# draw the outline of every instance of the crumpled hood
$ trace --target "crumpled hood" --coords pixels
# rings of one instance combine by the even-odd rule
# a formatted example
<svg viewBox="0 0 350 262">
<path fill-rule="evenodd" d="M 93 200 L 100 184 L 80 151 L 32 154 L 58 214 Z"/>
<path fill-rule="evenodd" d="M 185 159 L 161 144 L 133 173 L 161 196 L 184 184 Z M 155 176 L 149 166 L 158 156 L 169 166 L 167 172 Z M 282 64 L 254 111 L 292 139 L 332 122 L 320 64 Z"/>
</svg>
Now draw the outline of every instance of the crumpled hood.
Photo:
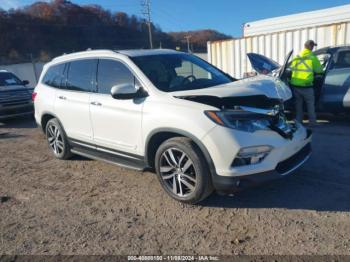
<svg viewBox="0 0 350 262">
<path fill-rule="evenodd" d="M 285 85 L 280 79 L 269 76 L 262 75 L 258 75 L 258 76 L 245 79 L 222 85 L 213 87 L 194 90 L 180 91 L 173 92 L 170 94 L 176 97 L 197 96 L 212 96 L 221 98 L 230 97 L 240 97 L 265 96 L 271 99 L 277 99 L 282 101 L 286 101 L 292 97 L 292 93 L 288 86 Z"/>
</svg>

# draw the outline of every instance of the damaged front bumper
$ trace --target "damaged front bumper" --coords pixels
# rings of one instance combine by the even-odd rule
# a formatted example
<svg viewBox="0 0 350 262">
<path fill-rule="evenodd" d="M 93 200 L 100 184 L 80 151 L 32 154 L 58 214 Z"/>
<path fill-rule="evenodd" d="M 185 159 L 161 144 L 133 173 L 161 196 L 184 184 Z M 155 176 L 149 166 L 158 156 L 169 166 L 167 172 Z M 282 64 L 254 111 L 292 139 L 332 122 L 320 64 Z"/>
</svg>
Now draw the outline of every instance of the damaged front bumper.
<svg viewBox="0 0 350 262">
<path fill-rule="evenodd" d="M 273 180 L 279 179 L 291 174 L 304 164 L 309 158 L 311 154 L 311 145 L 312 144 L 308 143 L 301 149 L 296 153 L 285 160 L 279 162 L 274 170 L 268 171 L 263 172 L 250 175 L 229 177 L 213 174 L 212 179 L 214 187 L 216 191 L 229 194 L 241 191 L 245 189 L 259 185 Z"/>
<path fill-rule="evenodd" d="M 299 125 L 291 138 L 286 138 L 271 130 L 263 130 L 252 133 L 242 132 L 221 127 L 217 127 L 212 130 L 202 140 L 208 149 L 214 163 L 216 172 L 212 176 L 214 188 L 218 191 L 229 192 L 234 192 L 268 181 L 283 177 L 292 173 L 305 162 L 310 157 L 312 132 Z M 244 148 L 257 146 L 258 145 L 266 145 L 272 148 L 271 152 L 259 163 L 240 166 L 233 165 L 235 157 L 238 155 L 240 149 Z M 219 141 L 217 137 L 221 138 Z"/>
</svg>

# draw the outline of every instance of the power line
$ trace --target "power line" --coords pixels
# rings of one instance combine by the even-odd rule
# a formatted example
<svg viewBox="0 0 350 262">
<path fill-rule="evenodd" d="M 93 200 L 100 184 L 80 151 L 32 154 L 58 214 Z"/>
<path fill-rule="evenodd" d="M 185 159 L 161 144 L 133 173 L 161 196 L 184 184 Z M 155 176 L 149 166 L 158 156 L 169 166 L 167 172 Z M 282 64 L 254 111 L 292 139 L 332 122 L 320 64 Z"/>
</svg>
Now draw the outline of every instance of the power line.
<svg viewBox="0 0 350 262">
<path fill-rule="evenodd" d="M 141 5 L 143 8 L 142 14 L 145 15 L 148 26 L 149 35 L 149 39 L 150 49 L 153 49 L 152 30 L 151 19 L 151 10 L 150 12 L 151 7 L 150 4 L 151 6 L 150 0 L 141 0 Z"/>
</svg>

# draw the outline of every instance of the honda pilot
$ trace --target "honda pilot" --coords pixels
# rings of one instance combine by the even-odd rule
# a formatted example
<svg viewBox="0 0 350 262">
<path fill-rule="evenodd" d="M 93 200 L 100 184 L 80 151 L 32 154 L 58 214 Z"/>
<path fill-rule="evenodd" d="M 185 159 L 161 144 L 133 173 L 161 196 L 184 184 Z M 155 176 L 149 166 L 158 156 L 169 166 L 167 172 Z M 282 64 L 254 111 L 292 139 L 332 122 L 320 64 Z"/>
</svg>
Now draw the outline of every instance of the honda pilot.
<svg viewBox="0 0 350 262">
<path fill-rule="evenodd" d="M 300 124 L 286 119 L 283 109 L 284 102 L 291 98 L 291 91 L 279 77 L 265 76 L 261 75 L 243 80 L 236 80 L 205 61 L 191 54 L 161 49 L 163 50 L 129 50 L 123 51 L 101 50 L 81 52 L 60 56 L 45 65 L 34 94 L 35 115 L 36 121 L 44 132 L 50 149 L 57 159 L 68 159 L 74 154 L 105 161 L 138 170 L 155 170 L 160 184 L 167 193 L 176 200 L 187 203 L 196 203 L 206 198 L 215 190 L 225 193 L 232 193 L 263 182 L 287 176 L 299 167 L 309 158 L 311 150 L 311 133 Z"/>
</svg>

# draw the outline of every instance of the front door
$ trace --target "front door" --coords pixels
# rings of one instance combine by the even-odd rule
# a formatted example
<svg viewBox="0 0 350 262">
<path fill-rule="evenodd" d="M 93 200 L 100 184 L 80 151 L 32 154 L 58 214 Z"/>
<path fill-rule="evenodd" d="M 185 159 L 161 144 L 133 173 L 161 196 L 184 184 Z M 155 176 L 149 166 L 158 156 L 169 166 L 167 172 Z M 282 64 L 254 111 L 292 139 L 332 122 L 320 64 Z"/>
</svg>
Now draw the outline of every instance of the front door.
<svg viewBox="0 0 350 262">
<path fill-rule="evenodd" d="M 121 84 L 129 84 L 138 85 L 137 81 L 134 75 L 126 65 L 119 61 L 108 59 L 100 59 L 98 63 L 97 78 L 97 82 L 98 92 L 90 96 L 90 108 L 94 139 L 95 146 L 102 148 L 126 152 L 139 155 L 141 154 L 141 134 L 142 114 L 143 102 L 145 98 L 139 99 L 125 99 L 127 100 L 114 99 L 111 95 L 111 87 Z"/>
<path fill-rule="evenodd" d="M 334 55 L 333 62 L 330 66 L 329 70 L 326 74 L 322 91 L 321 98 L 322 110 L 330 112 L 337 112 L 350 109 L 350 50 L 343 50 Z"/>
</svg>

